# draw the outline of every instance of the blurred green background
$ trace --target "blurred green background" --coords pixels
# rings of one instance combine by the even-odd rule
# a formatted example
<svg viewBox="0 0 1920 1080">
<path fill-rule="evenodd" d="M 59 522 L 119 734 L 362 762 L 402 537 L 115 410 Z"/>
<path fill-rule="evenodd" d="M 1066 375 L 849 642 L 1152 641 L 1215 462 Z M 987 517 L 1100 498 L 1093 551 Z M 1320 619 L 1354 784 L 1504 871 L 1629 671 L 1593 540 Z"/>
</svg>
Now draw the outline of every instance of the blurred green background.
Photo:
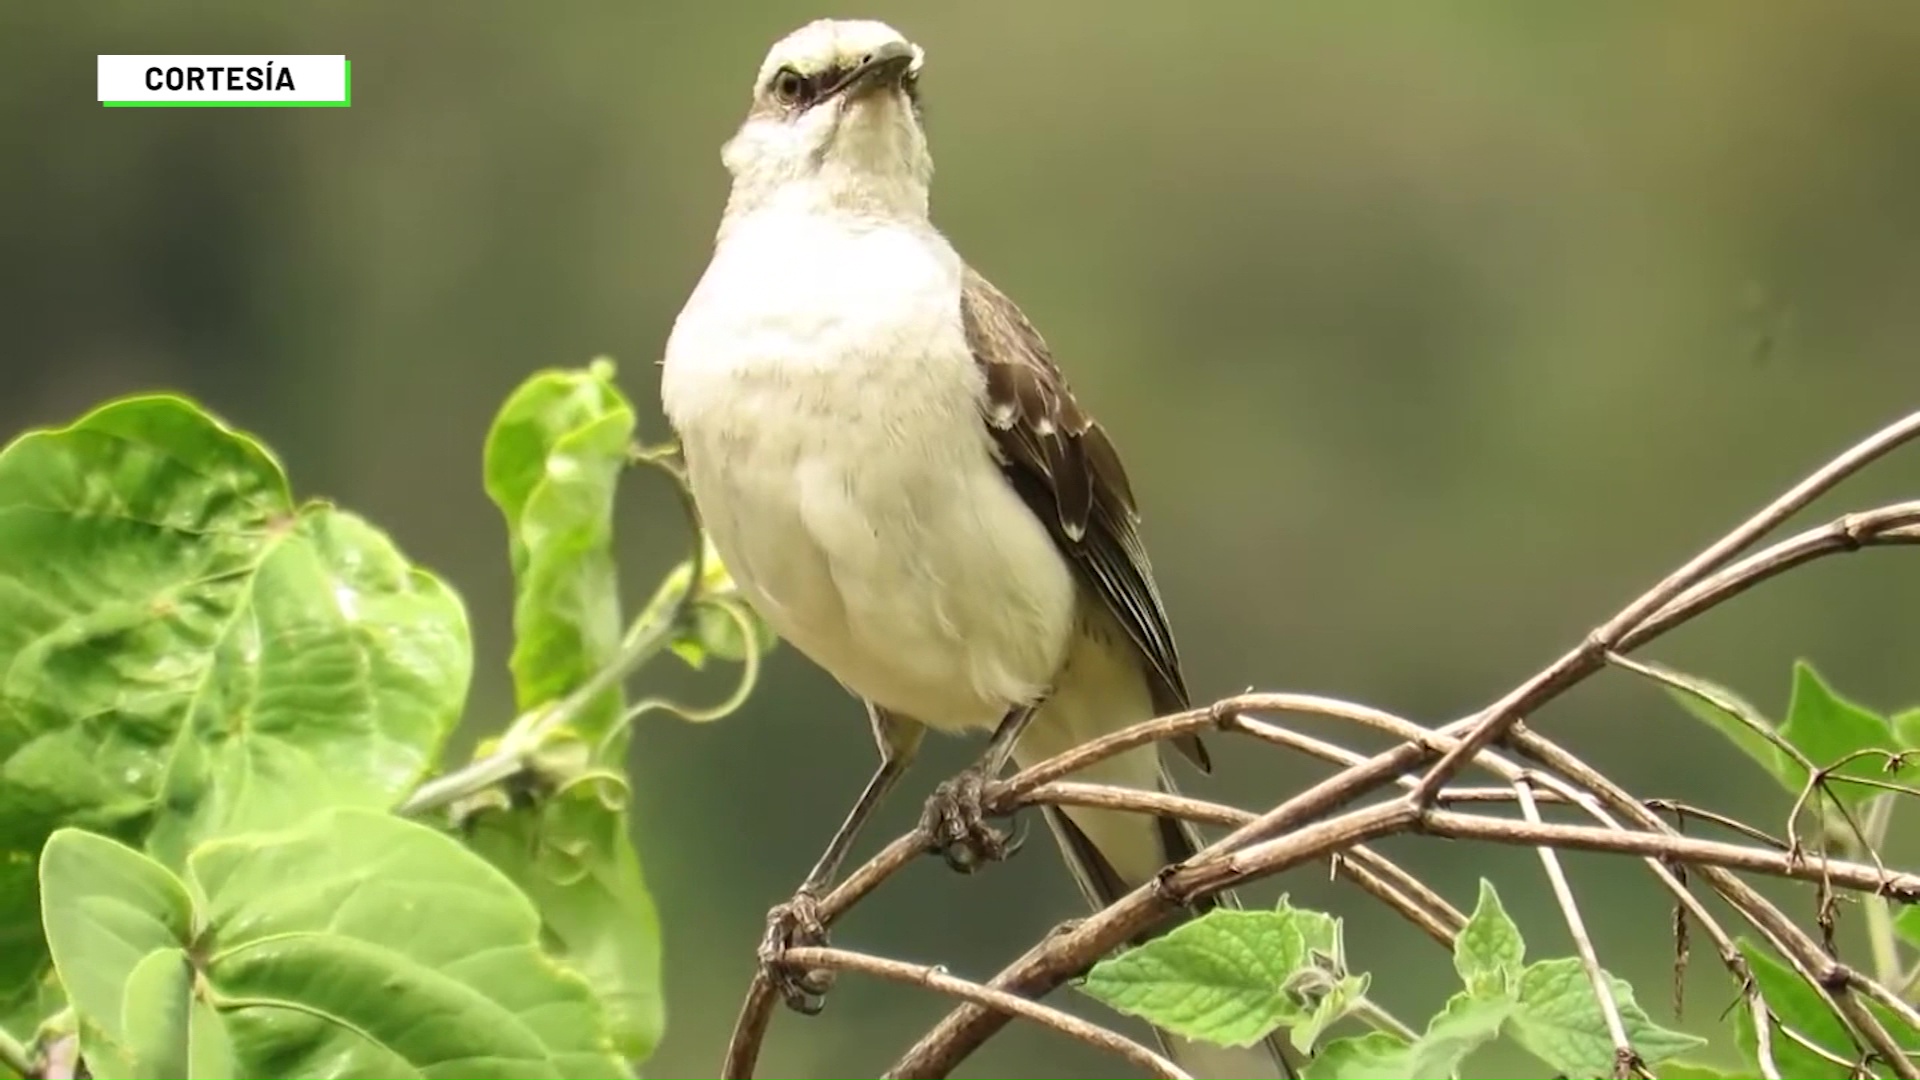
<svg viewBox="0 0 1920 1080">
<path fill-rule="evenodd" d="M 812 6 L 789 3 L 15 3 L 0 18 L 0 433 L 63 420 L 105 396 L 154 386 L 187 390 L 279 449 L 300 488 L 366 513 L 464 593 L 481 651 L 472 736 L 507 717 L 508 579 L 502 528 L 478 486 L 479 442 L 496 405 L 530 369 L 615 355 L 629 393 L 653 410 L 656 361 L 673 317 L 703 267 L 727 183 L 717 152 L 745 108 L 750 77 L 773 39 L 818 14 L 881 16 L 925 46 L 937 222 L 1035 319 L 1128 456 L 1160 577 L 1199 696 L 1256 686 L 1339 694 L 1442 722 L 1494 697 L 1826 455 L 1920 403 L 1920 9 L 1908 2 L 1374 4 L 1071 2 Z M 764 911 L 798 881 L 872 764 L 858 705 L 787 649 L 748 710 L 717 726 L 649 721 L 635 745 L 640 841 L 666 926 L 669 1034 L 649 1072 L 712 1075 L 748 974 Z M 1650 655 L 1724 681 L 1778 711 L 1794 656 L 1810 656 L 1842 691 L 1884 709 L 1920 700 L 1914 627 L 1920 560 L 1898 551 L 1816 563 L 1657 644 Z M 1041 834 L 1026 856 L 967 880 L 929 860 L 838 928 L 835 941 L 984 976 L 1079 902 Z M 1607 674 L 1535 721 L 1635 787 L 1779 824 L 1788 804 L 1761 774 L 1647 687 Z M 351 110 L 102 110 L 94 103 L 94 54 L 105 52 L 345 52 L 355 65 Z M 847 977 L 819 1019 L 778 1018 L 764 1061 L 767 1076 L 873 1074 L 942 1010 L 932 997 Z M 1453 977 L 1442 953 L 1351 890 L 1304 870 L 1270 889 L 1347 916 L 1350 951 L 1388 1007 L 1415 1021 L 1439 1005 Z M 1602 954 L 1669 1023 L 1665 904 L 1630 862 L 1570 858 Z M 1495 875 L 1539 957 L 1569 951 L 1536 861 L 1528 852 L 1425 841 L 1386 845 L 1464 906 L 1479 875 Z M 1107 1076 L 1109 1061 L 1017 1024 L 966 1067 L 966 1075 Z M 665 492 L 636 483 L 621 526 L 630 590 L 640 597 L 677 554 L 681 529 Z M 1273 752 L 1216 752 L 1220 775 L 1188 786 L 1246 804 L 1271 804 L 1321 773 Z M 1920 457 L 1886 463 L 1808 518 L 1920 488 Z M 1734 989 L 1702 951 L 1684 1024 L 1711 1029 Z M 886 818 L 904 829 L 929 785 L 976 748 L 938 745 Z M 718 691 L 671 671 L 656 677 L 682 691 Z"/>
</svg>

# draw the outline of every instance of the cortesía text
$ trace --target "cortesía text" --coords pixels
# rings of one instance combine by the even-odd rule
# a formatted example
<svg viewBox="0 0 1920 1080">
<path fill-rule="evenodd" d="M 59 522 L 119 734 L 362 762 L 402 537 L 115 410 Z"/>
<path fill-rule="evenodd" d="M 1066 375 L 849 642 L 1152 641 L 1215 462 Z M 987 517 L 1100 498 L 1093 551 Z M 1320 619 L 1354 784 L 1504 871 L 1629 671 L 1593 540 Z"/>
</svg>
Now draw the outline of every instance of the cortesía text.
<svg viewBox="0 0 1920 1080">
<path fill-rule="evenodd" d="M 191 91 L 228 91 L 249 90 L 294 91 L 296 88 L 290 67 L 277 67 L 270 62 L 263 67 L 246 66 L 200 67 L 148 67 L 145 73 L 145 85 L 148 90 Z"/>
</svg>

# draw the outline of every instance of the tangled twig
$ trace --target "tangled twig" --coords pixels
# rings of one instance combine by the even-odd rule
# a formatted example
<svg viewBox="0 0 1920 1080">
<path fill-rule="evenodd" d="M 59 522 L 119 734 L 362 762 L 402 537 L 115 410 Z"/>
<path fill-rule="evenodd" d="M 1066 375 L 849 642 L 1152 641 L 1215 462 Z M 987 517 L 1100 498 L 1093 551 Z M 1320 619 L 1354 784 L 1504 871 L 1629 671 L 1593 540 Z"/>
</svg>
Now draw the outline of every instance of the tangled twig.
<svg viewBox="0 0 1920 1080">
<path fill-rule="evenodd" d="M 1437 730 L 1368 706 L 1305 694 L 1249 694 L 1138 724 L 1080 746 L 988 786 L 984 801 L 997 814 L 1032 805 L 1075 805 L 1171 815 L 1232 830 L 1190 859 L 1082 921 L 1050 934 L 986 983 L 942 987 L 967 999 L 925 1034 L 883 1075 L 891 1077 L 942 1077 L 1028 1004 L 1200 897 L 1307 862 L 1328 859 L 1333 870 L 1445 945 L 1466 920 L 1447 900 L 1367 845 L 1381 836 L 1410 833 L 1538 848 L 1607 1020 L 1621 1076 L 1643 1072 L 1554 852 L 1575 849 L 1639 856 L 1674 899 L 1682 922 L 1703 927 L 1753 1019 L 1761 1074 L 1779 1077 L 1777 1036 L 1846 1066 L 1874 1063 L 1899 1077 L 1920 1077 L 1912 1061 L 1862 998 L 1900 1022 L 1920 1027 L 1920 1013 L 1891 988 L 1846 965 L 1738 875 L 1746 873 L 1813 882 L 1909 903 L 1920 901 L 1920 875 L 1888 870 L 1868 843 L 1864 862 L 1808 854 L 1762 830 L 1704 811 L 1688 815 L 1733 833 L 1738 841 L 1684 835 L 1656 811 L 1673 803 L 1641 800 L 1523 722 L 1534 712 L 1612 664 L 1658 679 L 1657 670 L 1624 655 L 1763 581 L 1826 555 L 1920 542 L 1920 502 L 1898 503 L 1842 517 L 1739 557 L 1766 534 L 1852 474 L 1920 433 L 1920 412 L 1884 428 L 1826 464 L 1606 620 L 1575 647 L 1481 710 Z M 1128 749 L 1214 728 L 1332 762 L 1340 770 L 1259 815 L 1197 799 L 1074 782 L 1071 773 Z M 1789 963 L 1843 1020 L 1859 1054 L 1845 1060 L 1780 1021 L 1759 991 L 1733 938 L 1691 891 L 1681 869 L 1713 891 Z M 829 925 L 931 845 L 918 830 L 892 842 L 821 900 L 820 916 Z M 755 976 L 728 1049 L 724 1076 L 750 1077 L 777 997 L 764 971 Z M 1274 718 L 1292 714 L 1330 718 L 1388 734 L 1397 745 L 1370 756 L 1294 731 Z M 834 966 L 902 978 L 890 961 L 850 962 L 837 950 L 795 949 L 786 960 L 797 969 Z M 1912 793 L 1905 784 L 1840 775 L 1807 761 L 1808 793 L 1830 784 L 1862 782 L 1894 796 Z M 1469 765 L 1489 771 L 1505 788 L 1470 788 L 1454 782 Z M 1461 806 L 1518 803 L 1518 818 L 1463 811 Z M 1545 806 L 1577 810 L 1595 824 L 1548 821 Z M 1133 1055 L 1145 1049 L 1130 1043 L 1110 1048 L 1163 1076 L 1167 1068 Z M 923 983 L 928 970 L 901 964 Z"/>
</svg>

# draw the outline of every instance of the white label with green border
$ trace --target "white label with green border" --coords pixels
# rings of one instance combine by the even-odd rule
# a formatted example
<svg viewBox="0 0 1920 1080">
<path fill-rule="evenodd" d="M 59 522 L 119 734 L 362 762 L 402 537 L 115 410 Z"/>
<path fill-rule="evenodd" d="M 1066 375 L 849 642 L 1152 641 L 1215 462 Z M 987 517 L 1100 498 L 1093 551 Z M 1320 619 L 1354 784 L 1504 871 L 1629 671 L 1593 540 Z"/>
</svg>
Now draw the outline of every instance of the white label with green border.
<svg viewBox="0 0 1920 1080">
<path fill-rule="evenodd" d="M 350 65 L 344 55 L 98 55 L 98 98 L 105 107 L 347 107 L 350 103 Z"/>
</svg>

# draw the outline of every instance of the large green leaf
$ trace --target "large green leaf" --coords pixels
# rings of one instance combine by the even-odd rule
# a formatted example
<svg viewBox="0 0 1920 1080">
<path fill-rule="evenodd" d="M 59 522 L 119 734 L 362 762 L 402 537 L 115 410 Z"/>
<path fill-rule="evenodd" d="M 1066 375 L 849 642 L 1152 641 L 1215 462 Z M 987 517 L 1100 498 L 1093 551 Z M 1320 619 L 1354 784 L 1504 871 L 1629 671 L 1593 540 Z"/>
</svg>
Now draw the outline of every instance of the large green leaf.
<svg viewBox="0 0 1920 1080">
<path fill-rule="evenodd" d="M 1849 755 L 1862 751 L 1877 750 L 1896 752 L 1902 749 L 1890 723 L 1879 714 L 1838 696 L 1805 661 L 1796 663 L 1788 716 L 1779 733 L 1808 758 L 1816 768 L 1827 768 L 1842 762 L 1833 774 L 1895 780 L 1920 766 L 1909 766 L 1890 773 L 1886 756 L 1872 753 L 1847 760 Z M 1832 783 L 1828 791 L 1850 806 L 1882 793 L 1881 789 L 1856 784 Z M 1805 770 L 1796 768 L 1801 783 L 1805 783 Z"/>
<path fill-rule="evenodd" d="M 623 631 L 612 541 L 615 485 L 628 462 L 635 414 L 614 383 L 612 365 L 600 361 L 585 371 L 552 371 L 535 375 L 507 401 L 489 434 L 485 455 L 486 488 L 506 519 L 516 581 L 514 675 L 517 701 L 528 718 L 567 696 L 618 659 Z M 620 1051 L 636 1060 L 648 1057 L 664 1029 L 657 916 L 629 832 L 624 699 L 617 687 L 586 703 L 567 731 L 554 733 L 539 761 L 535 798 L 480 810 L 465 823 L 469 842 L 535 900 L 549 934 L 566 959 L 585 974 L 607 1006 Z"/>
<path fill-rule="evenodd" d="M 1611 1076 L 1616 1055 L 1601 1007 L 1585 968 L 1576 957 L 1543 960 L 1528 966 L 1520 980 L 1518 1006 L 1504 1028 L 1518 1043 L 1560 1072 L 1572 1076 Z M 1637 1003 L 1630 985 L 1615 976 L 1605 975 L 1629 1042 L 1646 1064 L 1653 1065 L 1705 1044 L 1703 1039 L 1657 1025 Z"/>
<path fill-rule="evenodd" d="M 1411 1077 L 1448 1077 L 1456 1075 L 1462 1063 L 1475 1050 L 1497 1038 L 1502 1025 L 1515 1009 L 1513 1001 L 1505 996 L 1476 997 L 1463 993 L 1454 995 L 1443 1011 L 1432 1018 L 1426 1031 L 1413 1044 L 1391 1033 L 1377 1032 L 1330 1042 L 1304 1071 L 1309 1080 L 1400 1080 Z"/>
<path fill-rule="evenodd" d="M 191 940 L 194 913 L 186 888 L 171 872 L 123 843 L 68 827 L 53 834 L 43 851 L 39 869 L 46 937 L 66 991 L 77 1011 L 108 1023 L 109 1030 L 117 1030 L 123 988 L 137 966 L 152 952 L 185 947 Z"/>
<path fill-rule="evenodd" d="M 1287 991 L 1289 983 L 1309 962 L 1302 930 L 1289 909 L 1281 911 L 1249 911 L 1216 909 L 1159 937 L 1099 962 L 1090 970 L 1080 988 L 1103 1003 L 1183 1037 L 1232 1046 L 1252 1046 L 1281 1024 L 1305 1023 L 1311 1011 Z"/>
<path fill-rule="evenodd" d="M 1727 688 L 1698 677 L 1650 664 L 1668 681 L 1668 692 L 1687 712 L 1712 727 L 1759 764 L 1787 790 L 1796 792 L 1805 784 L 1806 772 L 1788 757 L 1775 742 L 1781 738 L 1776 725 L 1757 708 Z"/>
<path fill-rule="evenodd" d="M 46 964 L 46 953 L 40 915 L 38 885 L 34 857 L 23 852 L 0 851 L 0 1027 L 27 1009 L 27 1003 L 36 996 L 36 988 Z"/>
<path fill-rule="evenodd" d="M 349 809 L 325 812 L 296 829 L 222 839 L 197 850 L 189 861 L 190 877 L 206 900 L 206 977 L 241 1075 L 415 1075 L 427 1077 L 614 1077 L 628 1074 L 614 1050 L 603 1012 L 584 977 L 553 962 L 539 947 L 540 920 L 531 903 L 505 877 L 443 833 L 383 814 Z"/>
<path fill-rule="evenodd" d="M 358 1076 L 591 1078 L 625 1076 L 601 1008 L 583 978 L 542 953 L 533 905 L 504 877 L 453 839 L 424 826 L 363 808 L 324 811 L 297 828 L 223 838 L 198 848 L 188 861 L 191 888 L 151 858 L 113 840 L 63 828 L 48 843 L 41 865 L 48 939 L 79 1019 L 83 1053 L 96 1077 Z"/>
<path fill-rule="evenodd" d="M 124 831 L 152 819 L 150 849 L 176 866 L 196 840 L 229 831 L 289 824 L 323 805 L 389 806 L 424 774 L 462 706 L 471 665 L 467 627 L 460 603 L 443 584 L 409 564 L 383 535 L 362 520 L 322 503 L 295 504 L 280 466 L 263 447 L 176 396 L 144 396 L 109 404 L 65 428 L 28 434 L 0 453 L 0 756 L 0 848 L 32 851 L 53 828 L 70 823 Z"/>
<path fill-rule="evenodd" d="M 611 365 L 598 365 L 585 372 L 544 372 L 532 378 L 507 400 L 489 433 L 484 456 L 485 488 L 506 519 L 516 584 L 514 649 L 511 663 L 519 707 L 526 712 L 564 696 L 596 672 L 618 652 L 622 632 L 617 575 L 612 549 L 612 510 L 617 481 L 628 461 L 635 414 L 612 380 Z M 605 736 L 619 717 L 619 697 L 610 694 L 588 706 L 575 725 L 590 740 Z"/>
<path fill-rule="evenodd" d="M 1493 885 L 1482 878 L 1476 910 L 1455 939 L 1454 962 L 1456 970 L 1469 993 L 1481 997 L 1507 996 L 1517 992 L 1526 946 L 1516 925 L 1507 914 Z"/>
<path fill-rule="evenodd" d="M 1786 1026 L 1843 1060 L 1853 1060 L 1858 1053 L 1845 1025 L 1813 986 L 1763 948 L 1744 938 L 1737 943 L 1769 1011 Z M 1848 1075 L 1848 1069 L 1776 1032 L 1770 1043 L 1774 1059 L 1784 1076 L 1817 1080 L 1838 1079 Z M 1758 1069 L 1758 1043 L 1750 1009 L 1742 1001 L 1734 1011 L 1735 1040 L 1746 1061 Z"/>
</svg>

